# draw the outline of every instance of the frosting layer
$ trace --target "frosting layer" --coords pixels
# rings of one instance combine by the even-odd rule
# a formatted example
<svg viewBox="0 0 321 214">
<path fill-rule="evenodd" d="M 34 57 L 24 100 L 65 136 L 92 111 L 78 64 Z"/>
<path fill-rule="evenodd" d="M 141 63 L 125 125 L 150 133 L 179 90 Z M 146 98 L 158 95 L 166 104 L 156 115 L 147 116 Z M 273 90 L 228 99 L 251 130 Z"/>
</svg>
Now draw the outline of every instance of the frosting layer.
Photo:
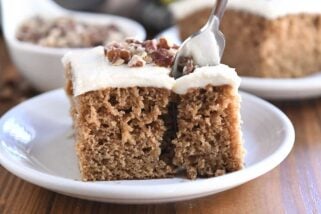
<svg viewBox="0 0 321 214">
<path fill-rule="evenodd" d="M 216 66 L 208 66 L 196 68 L 193 73 L 184 76 L 176 80 L 176 82 L 173 87 L 173 91 L 178 94 L 183 94 L 187 93 L 189 89 L 194 88 L 203 88 L 209 85 L 217 86 L 224 85 L 231 85 L 236 91 L 240 85 L 240 79 L 234 69 L 231 68 L 226 65 L 221 64 Z"/>
<path fill-rule="evenodd" d="M 100 46 L 87 51 L 68 53 L 63 57 L 62 62 L 66 67 L 70 62 L 72 69 L 72 79 L 74 96 L 78 96 L 87 92 L 101 89 L 109 87 L 117 87 L 121 88 L 138 86 L 139 87 L 151 87 L 172 89 L 175 80 L 169 76 L 170 69 L 168 68 L 149 65 L 146 65 L 142 67 L 136 67 L 130 68 L 126 65 L 113 66 L 106 58 L 104 52 L 104 48 Z"/>
<path fill-rule="evenodd" d="M 213 7 L 215 4 L 216 0 L 181 0 L 170 4 L 169 8 L 176 19 L 181 19 L 196 11 L 209 7 Z"/>
<path fill-rule="evenodd" d="M 126 65 L 113 65 L 106 59 L 103 47 L 97 47 L 87 51 L 68 53 L 63 57 L 62 62 L 66 68 L 71 63 L 72 80 L 74 97 L 90 91 L 98 90 L 110 87 L 120 88 L 133 87 L 148 87 L 165 88 L 173 91 L 178 94 L 184 94 L 191 88 L 203 88 L 209 84 L 214 86 L 227 85 L 231 85 L 236 91 L 240 84 L 240 79 L 234 69 L 222 64 L 215 66 L 208 66 L 196 68 L 193 73 L 184 76 L 176 80 L 169 76 L 170 68 L 148 65 L 141 67 L 129 67 Z"/>
<path fill-rule="evenodd" d="M 192 40 L 193 40 L 193 42 L 189 42 L 184 46 L 183 47 L 181 51 L 185 53 L 187 57 L 188 56 L 191 56 L 196 64 L 200 66 L 212 65 L 216 65 L 220 64 L 221 57 L 220 56 L 219 50 L 220 50 L 219 46 L 214 34 L 211 29 L 207 29 L 201 34 L 196 35 Z M 203 50 L 208 50 L 206 51 Z"/>
<path fill-rule="evenodd" d="M 303 13 L 308 14 L 321 14 L 321 0 L 229 0 L 228 5 L 228 9 L 240 10 L 255 14 L 264 17 L 268 19 L 275 19 L 283 16 Z M 198 10 L 214 6 L 214 0 L 183 0 L 172 4 L 170 7 L 176 19 L 180 19 L 185 17 Z"/>
</svg>

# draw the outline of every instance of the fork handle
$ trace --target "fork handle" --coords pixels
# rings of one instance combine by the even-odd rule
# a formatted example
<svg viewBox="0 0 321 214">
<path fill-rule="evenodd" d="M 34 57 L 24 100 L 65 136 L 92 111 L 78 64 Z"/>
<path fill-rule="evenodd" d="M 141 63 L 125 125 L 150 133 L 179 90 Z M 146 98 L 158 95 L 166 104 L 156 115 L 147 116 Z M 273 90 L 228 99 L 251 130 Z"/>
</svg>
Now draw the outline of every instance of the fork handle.
<svg viewBox="0 0 321 214">
<path fill-rule="evenodd" d="M 211 17 L 212 20 L 215 17 L 217 17 L 220 22 L 224 14 L 228 1 L 229 0 L 217 0 L 216 3 L 215 7 L 212 12 Z"/>
</svg>

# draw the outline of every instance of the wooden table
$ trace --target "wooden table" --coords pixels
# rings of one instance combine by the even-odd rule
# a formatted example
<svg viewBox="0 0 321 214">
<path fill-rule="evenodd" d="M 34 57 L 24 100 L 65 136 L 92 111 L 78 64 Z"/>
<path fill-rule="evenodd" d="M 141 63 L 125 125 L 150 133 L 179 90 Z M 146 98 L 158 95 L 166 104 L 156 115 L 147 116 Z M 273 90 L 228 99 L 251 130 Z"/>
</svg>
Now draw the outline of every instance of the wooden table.
<svg viewBox="0 0 321 214">
<path fill-rule="evenodd" d="M 154 205 L 122 205 L 94 202 L 68 197 L 33 185 L 16 177 L 0 166 L 0 213 L 97 213 L 179 213 L 183 214 L 194 213 L 314 213 L 321 213 L 321 99 L 292 102 L 282 102 L 274 103 L 286 113 L 294 124 L 296 132 L 296 140 L 294 148 L 289 156 L 279 167 L 260 177 L 241 186 L 225 192 L 204 198 L 184 202 Z M 36 94 L 17 74 L 15 69 L 9 59 L 2 37 L 0 37 L 0 116 L 9 108 L 26 98 Z"/>
</svg>

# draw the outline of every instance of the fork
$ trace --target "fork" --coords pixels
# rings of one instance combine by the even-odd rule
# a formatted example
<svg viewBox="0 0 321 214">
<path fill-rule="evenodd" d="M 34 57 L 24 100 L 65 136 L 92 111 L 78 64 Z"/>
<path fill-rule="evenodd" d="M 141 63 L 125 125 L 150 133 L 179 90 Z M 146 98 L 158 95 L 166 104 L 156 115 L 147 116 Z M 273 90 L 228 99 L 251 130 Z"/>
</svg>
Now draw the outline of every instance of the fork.
<svg viewBox="0 0 321 214">
<path fill-rule="evenodd" d="M 219 29 L 220 22 L 224 14 L 228 0 L 217 0 L 216 5 L 213 9 L 209 18 L 208 22 L 197 32 L 193 34 L 183 42 L 176 55 L 172 69 L 171 75 L 176 79 L 184 75 L 183 69 L 184 65 L 182 65 L 186 60 L 186 58 L 192 58 L 197 66 L 211 66 L 220 64 L 221 58 L 223 54 L 225 46 L 225 39 L 223 33 Z"/>
</svg>

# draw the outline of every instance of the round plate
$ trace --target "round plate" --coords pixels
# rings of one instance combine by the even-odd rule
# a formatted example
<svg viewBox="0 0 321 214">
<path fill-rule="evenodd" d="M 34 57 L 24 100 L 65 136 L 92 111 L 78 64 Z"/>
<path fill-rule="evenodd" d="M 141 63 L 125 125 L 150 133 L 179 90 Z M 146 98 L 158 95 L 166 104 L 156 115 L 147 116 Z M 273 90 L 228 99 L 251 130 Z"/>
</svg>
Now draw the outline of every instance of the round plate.
<svg viewBox="0 0 321 214">
<path fill-rule="evenodd" d="M 151 203 L 170 202 L 196 198 L 213 194 L 232 188 L 251 180 L 271 170 L 284 160 L 292 148 L 294 141 L 294 130 L 290 121 L 280 110 L 261 99 L 245 93 L 241 93 L 242 99 L 241 117 L 244 122 L 242 127 L 245 144 L 247 151 L 245 168 L 239 171 L 227 174 L 219 177 L 191 180 L 180 178 L 141 180 L 93 182 L 81 182 L 79 173 L 72 135 L 72 122 L 69 116 L 69 103 L 64 91 L 60 89 L 33 98 L 17 106 L 3 116 L 0 121 L 0 163 L 11 172 L 21 178 L 34 184 L 67 195 L 92 200 L 120 203 Z"/>
<path fill-rule="evenodd" d="M 241 76 L 242 80 L 240 88 L 243 90 L 264 98 L 276 100 L 285 100 L 298 99 L 318 97 L 321 96 L 321 71 L 319 73 L 305 77 L 301 78 L 283 79 L 261 78 L 253 77 L 242 77 Z M 168 38 L 173 42 L 177 44 L 181 44 L 181 40 L 179 36 L 178 28 L 174 26 L 164 31 L 157 36 L 157 38 L 162 36 Z"/>
</svg>

